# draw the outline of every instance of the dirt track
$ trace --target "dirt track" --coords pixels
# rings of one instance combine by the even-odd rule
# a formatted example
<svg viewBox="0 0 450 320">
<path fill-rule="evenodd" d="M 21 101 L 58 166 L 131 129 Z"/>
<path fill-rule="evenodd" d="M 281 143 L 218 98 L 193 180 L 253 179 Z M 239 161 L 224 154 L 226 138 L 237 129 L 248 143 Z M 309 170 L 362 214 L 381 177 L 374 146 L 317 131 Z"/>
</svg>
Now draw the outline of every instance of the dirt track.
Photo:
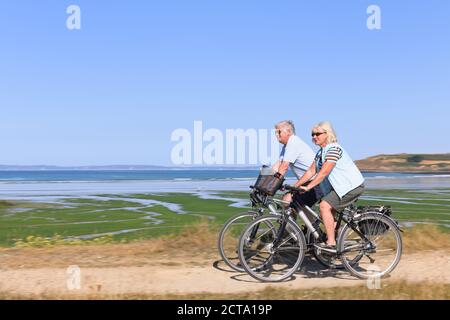
<svg viewBox="0 0 450 320">
<path fill-rule="evenodd" d="M 172 257 L 145 257 L 134 248 L 120 253 L 113 247 L 103 249 L 99 248 L 35 249 L 7 249 L 0 251 L 0 293 L 11 295 L 43 295 L 58 296 L 94 294 L 187 294 L 207 292 L 212 293 L 233 293 L 257 291 L 266 288 L 268 284 L 259 283 L 249 276 L 228 271 L 216 255 L 193 257 L 189 255 L 176 255 Z M 439 283 L 450 283 L 450 256 L 448 251 L 428 252 L 404 255 L 399 265 L 390 278 L 382 281 L 405 280 L 413 282 L 428 281 Z M 344 271 L 331 271 L 323 268 L 313 260 L 306 258 L 303 268 L 292 281 L 270 285 L 278 288 L 301 289 L 365 285 L 365 281 L 357 280 Z M 72 276 L 66 272 L 70 265 L 79 265 L 81 273 L 80 289 L 69 290 L 67 285 Z"/>
</svg>

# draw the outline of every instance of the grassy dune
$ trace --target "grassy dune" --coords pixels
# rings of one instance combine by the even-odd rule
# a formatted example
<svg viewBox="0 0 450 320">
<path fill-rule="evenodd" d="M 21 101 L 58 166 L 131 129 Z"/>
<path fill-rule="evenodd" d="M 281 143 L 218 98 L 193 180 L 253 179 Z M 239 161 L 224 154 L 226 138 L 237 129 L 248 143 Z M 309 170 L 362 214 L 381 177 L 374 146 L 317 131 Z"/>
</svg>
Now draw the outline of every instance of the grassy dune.
<svg viewBox="0 0 450 320">
<path fill-rule="evenodd" d="M 450 172 L 450 153 L 445 154 L 405 154 L 383 155 L 379 155 L 356 161 L 356 163 L 362 171 L 371 172 L 403 172 L 426 173 L 446 173 Z"/>
<path fill-rule="evenodd" d="M 121 265 L 131 257 L 144 264 L 160 259 L 164 262 L 167 257 L 184 257 L 193 262 L 198 258 L 207 259 L 218 259 L 217 242 L 217 237 L 220 225 L 204 221 L 181 228 L 179 232 L 148 239 L 123 243 L 110 242 L 106 243 L 100 243 L 92 242 L 87 245 L 71 245 L 69 249 L 67 246 L 38 243 L 33 243 L 20 249 L 12 248 L 6 248 L 0 249 L 0 253 L 7 253 L 11 250 L 20 250 L 26 258 L 25 260 L 9 259 L 7 254 L 1 262 L 6 266 L 13 268 L 18 266 L 25 267 L 45 267 L 49 261 L 43 263 L 39 257 L 48 254 L 54 257 L 51 264 L 57 266 L 64 266 L 68 264 L 61 257 L 68 255 L 71 257 L 76 256 L 80 257 L 79 265 L 84 267 L 93 266 L 108 266 Z M 450 232 L 445 232 L 433 225 L 422 225 L 405 229 L 402 235 L 404 254 L 409 254 L 428 251 L 450 251 Z M 100 254 L 113 256 L 114 260 L 96 260 L 91 258 Z"/>
</svg>

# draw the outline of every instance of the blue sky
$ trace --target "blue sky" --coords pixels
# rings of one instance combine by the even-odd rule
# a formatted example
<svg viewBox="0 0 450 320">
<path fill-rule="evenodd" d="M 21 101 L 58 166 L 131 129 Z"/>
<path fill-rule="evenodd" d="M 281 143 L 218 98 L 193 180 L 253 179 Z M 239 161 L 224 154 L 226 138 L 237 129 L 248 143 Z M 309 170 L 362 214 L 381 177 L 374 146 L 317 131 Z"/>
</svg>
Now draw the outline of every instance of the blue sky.
<svg viewBox="0 0 450 320">
<path fill-rule="evenodd" d="M 171 132 L 178 128 L 192 129 L 194 120 L 202 120 L 205 128 L 269 128 L 280 119 L 294 119 L 300 136 L 309 142 L 309 133 L 313 124 L 325 119 L 333 122 L 342 144 L 355 159 L 382 153 L 423 153 L 450 152 L 447 127 L 450 114 L 450 2 L 446 0 L 416 1 L 297 1 L 198 0 L 184 1 L 116 1 L 54 0 L 32 1 L 13 0 L 0 3 L 0 38 L 2 42 L 0 53 L 0 164 L 98 165 L 107 164 L 155 164 L 170 165 L 170 153 L 175 143 L 170 141 Z M 366 8 L 374 3 L 381 8 L 382 30 L 368 30 Z M 71 3 L 81 7 L 81 30 L 68 30 L 66 9 Z"/>
</svg>

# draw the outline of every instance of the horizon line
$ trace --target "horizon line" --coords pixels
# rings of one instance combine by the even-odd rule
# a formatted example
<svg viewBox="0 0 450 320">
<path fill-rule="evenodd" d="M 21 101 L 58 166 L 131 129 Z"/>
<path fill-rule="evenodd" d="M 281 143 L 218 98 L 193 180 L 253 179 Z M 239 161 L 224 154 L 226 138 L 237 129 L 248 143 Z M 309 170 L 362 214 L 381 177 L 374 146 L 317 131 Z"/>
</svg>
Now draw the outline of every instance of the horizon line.
<svg viewBox="0 0 450 320">
<path fill-rule="evenodd" d="M 61 165 L 39 164 L 24 165 L 18 164 L 0 164 L 0 169 L 3 167 L 38 167 L 61 168 L 78 168 L 101 167 L 146 167 L 169 168 L 201 168 L 218 167 L 222 168 L 227 167 L 231 168 L 240 167 L 246 168 L 247 167 L 259 167 L 263 165 L 262 163 L 260 164 L 220 164 L 208 165 L 204 164 L 202 165 L 174 165 L 152 164 L 111 164 L 89 165 Z M 364 158 L 354 160 L 357 161 L 366 160 L 374 157 L 383 156 L 393 156 L 408 155 L 412 156 L 419 155 L 450 155 L 450 153 L 446 152 L 438 153 L 407 153 L 402 153 L 385 154 L 381 153 L 376 155 L 368 156 Z"/>
</svg>

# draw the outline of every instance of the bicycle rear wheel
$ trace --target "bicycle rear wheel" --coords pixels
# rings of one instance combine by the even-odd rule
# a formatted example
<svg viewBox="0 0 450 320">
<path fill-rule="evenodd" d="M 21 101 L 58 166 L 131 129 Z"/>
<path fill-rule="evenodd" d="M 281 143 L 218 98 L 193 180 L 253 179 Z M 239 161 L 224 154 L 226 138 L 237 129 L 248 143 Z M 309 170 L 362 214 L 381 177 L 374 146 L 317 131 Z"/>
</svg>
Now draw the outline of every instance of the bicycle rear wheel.
<svg viewBox="0 0 450 320">
<path fill-rule="evenodd" d="M 218 240 L 218 246 L 219 252 L 224 262 L 231 268 L 236 271 L 241 272 L 245 271 L 243 267 L 241 266 L 238 255 L 238 250 L 239 238 L 243 230 L 253 221 L 259 216 L 257 212 L 249 211 L 249 212 L 236 215 L 231 218 L 225 223 L 220 232 Z"/>
<path fill-rule="evenodd" d="M 361 279 L 377 278 L 381 278 L 393 271 L 400 261 L 402 253 L 402 240 L 400 232 L 395 222 L 391 219 L 380 214 L 372 213 L 368 213 L 361 216 L 357 221 L 357 230 L 366 236 L 367 241 L 357 233 L 348 225 L 345 226 L 338 240 L 338 246 L 341 253 L 341 260 L 348 271 L 353 275 Z"/>
<path fill-rule="evenodd" d="M 284 218 L 280 216 L 269 216 L 267 217 L 262 217 L 249 224 L 240 237 L 238 255 L 239 253 L 240 262 L 245 271 L 254 278 L 263 282 L 279 282 L 290 278 L 299 268 L 304 259 L 306 248 L 306 242 L 303 233 L 295 222 L 289 219 L 282 235 L 278 234 Z"/>
</svg>

